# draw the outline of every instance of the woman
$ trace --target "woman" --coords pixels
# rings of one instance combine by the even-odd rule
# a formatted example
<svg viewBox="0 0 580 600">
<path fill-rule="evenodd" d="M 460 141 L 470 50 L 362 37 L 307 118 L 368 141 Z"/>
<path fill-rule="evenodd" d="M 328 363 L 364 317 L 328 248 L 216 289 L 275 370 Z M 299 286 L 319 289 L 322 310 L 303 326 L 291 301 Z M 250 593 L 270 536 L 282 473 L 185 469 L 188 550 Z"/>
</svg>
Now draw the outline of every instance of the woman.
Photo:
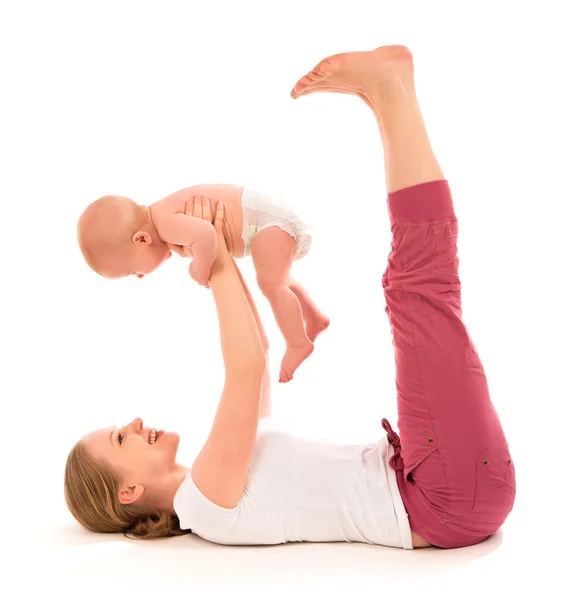
<svg viewBox="0 0 580 600">
<path fill-rule="evenodd" d="M 512 508 L 515 495 L 514 468 L 500 421 L 490 400 L 484 371 L 461 317 L 461 303 L 457 253 L 457 224 L 450 190 L 432 150 L 415 94 L 413 60 L 407 47 L 389 46 L 370 51 L 341 54 L 325 59 L 292 89 L 292 98 L 323 91 L 357 95 L 374 111 L 383 142 L 389 213 L 393 238 L 388 267 L 382 279 L 395 350 L 399 437 L 384 418 L 385 439 L 363 446 L 342 446 L 303 440 L 278 432 L 258 432 L 267 342 L 252 299 L 221 235 L 222 214 L 218 211 L 214 223 L 221 245 L 210 280 L 218 314 L 226 379 L 211 432 L 191 468 L 176 464 L 177 434 L 144 429 L 140 418 L 125 427 L 95 431 L 78 442 L 68 458 L 65 481 L 66 502 L 74 515 L 84 526 L 99 532 L 124 532 L 143 539 L 191 532 L 221 544 L 274 544 L 289 541 L 360 541 L 410 549 L 431 546 L 453 548 L 477 544 L 497 531 Z M 198 201 L 195 214 L 213 222 L 212 215 Z"/>
</svg>

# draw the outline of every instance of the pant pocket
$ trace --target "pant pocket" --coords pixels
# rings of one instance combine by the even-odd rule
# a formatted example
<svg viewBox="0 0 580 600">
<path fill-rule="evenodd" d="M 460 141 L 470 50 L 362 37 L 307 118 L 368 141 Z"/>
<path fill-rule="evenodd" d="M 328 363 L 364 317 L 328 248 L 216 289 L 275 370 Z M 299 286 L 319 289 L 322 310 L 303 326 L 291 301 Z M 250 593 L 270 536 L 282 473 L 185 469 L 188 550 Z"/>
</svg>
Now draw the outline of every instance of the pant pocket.
<svg viewBox="0 0 580 600">
<path fill-rule="evenodd" d="M 516 487 L 515 482 L 515 471 L 513 462 L 508 448 L 490 448 L 483 451 L 477 462 L 477 483 L 474 501 L 473 510 L 488 517 L 491 522 L 503 522 L 511 510 L 514 504 Z"/>
</svg>

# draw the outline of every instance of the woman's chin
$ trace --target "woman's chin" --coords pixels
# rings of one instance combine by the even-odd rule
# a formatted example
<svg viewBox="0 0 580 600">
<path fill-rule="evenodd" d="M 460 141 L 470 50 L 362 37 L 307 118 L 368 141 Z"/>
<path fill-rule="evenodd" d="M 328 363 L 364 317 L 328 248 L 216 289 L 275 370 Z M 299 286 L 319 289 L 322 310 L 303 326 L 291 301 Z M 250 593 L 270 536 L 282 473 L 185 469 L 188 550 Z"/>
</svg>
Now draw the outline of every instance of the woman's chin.
<svg viewBox="0 0 580 600">
<path fill-rule="evenodd" d="M 176 432 L 170 431 L 159 430 L 157 433 L 157 440 L 160 440 L 170 444 L 174 444 L 178 445 L 180 440 L 180 436 Z"/>
</svg>

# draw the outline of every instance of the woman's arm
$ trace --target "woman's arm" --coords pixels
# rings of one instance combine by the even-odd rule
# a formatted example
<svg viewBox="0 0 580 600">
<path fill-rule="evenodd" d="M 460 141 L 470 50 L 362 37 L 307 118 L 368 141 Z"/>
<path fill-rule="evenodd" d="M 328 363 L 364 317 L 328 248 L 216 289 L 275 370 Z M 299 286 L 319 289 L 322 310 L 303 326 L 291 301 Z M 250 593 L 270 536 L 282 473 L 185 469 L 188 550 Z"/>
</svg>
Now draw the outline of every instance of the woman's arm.
<svg viewBox="0 0 580 600">
<path fill-rule="evenodd" d="M 245 285 L 240 279 L 238 270 L 233 258 L 228 254 L 226 249 L 225 253 L 219 256 L 212 267 L 210 278 L 212 292 L 216 306 L 219 323 L 222 352 L 226 374 L 237 376 L 244 374 L 251 370 L 263 370 L 265 366 L 265 355 L 258 327 L 246 293 Z"/>
<path fill-rule="evenodd" d="M 249 304 L 258 328 L 265 357 L 266 364 L 264 373 L 261 384 L 260 419 L 271 415 L 271 382 L 269 368 L 269 342 L 262 324 L 258 311 L 251 294 L 235 260 L 232 260 L 235 266 L 241 283 L 243 287 Z"/>
<path fill-rule="evenodd" d="M 184 214 L 178 215 L 190 222 L 203 223 L 202 229 L 210 228 L 216 241 L 216 257 L 210 269 L 210 281 L 214 282 L 218 289 L 212 289 L 217 311 L 221 337 L 222 352 L 226 374 L 252 369 L 254 364 L 259 365 L 265 362 L 265 350 L 267 351 L 269 344 L 255 305 L 243 278 L 227 247 L 223 233 L 224 209 L 223 203 L 219 202 L 213 221 L 209 197 L 196 196 L 186 202 Z M 191 256 L 192 250 L 191 244 L 185 244 L 182 249 L 185 256 Z"/>
<path fill-rule="evenodd" d="M 218 253 L 210 274 L 210 282 L 218 316 L 223 359 L 225 368 L 225 383 L 208 439 L 194 462 L 191 471 L 193 482 L 205 497 L 219 506 L 231 509 L 238 504 L 243 492 L 257 433 L 260 409 L 261 386 L 266 363 L 259 330 L 233 258 L 229 254 L 222 231 L 223 215 L 223 203 L 220 207 L 215 219 L 218 242 Z"/>
<path fill-rule="evenodd" d="M 261 391 L 260 414 L 260 419 L 271 415 L 271 382 L 269 368 L 269 341 L 267 337 L 256 306 L 242 274 L 235 260 L 232 260 L 243 288 L 249 305 L 252 311 L 259 332 L 266 363 L 264 375 L 262 380 Z M 180 256 L 185 257 L 192 255 L 188 247 L 186 251 L 186 246 L 169 244 L 171 250 L 176 251 Z M 193 216 L 193 208 L 190 204 L 190 210 L 191 216 L 187 214 L 181 215 L 191 220 Z M 201 218 L 199 213 L 196 220 L 207 225 L 208 221 Z M 215 234 L 215 228 L 209 223 L 210 226 Z"/>
</svg>

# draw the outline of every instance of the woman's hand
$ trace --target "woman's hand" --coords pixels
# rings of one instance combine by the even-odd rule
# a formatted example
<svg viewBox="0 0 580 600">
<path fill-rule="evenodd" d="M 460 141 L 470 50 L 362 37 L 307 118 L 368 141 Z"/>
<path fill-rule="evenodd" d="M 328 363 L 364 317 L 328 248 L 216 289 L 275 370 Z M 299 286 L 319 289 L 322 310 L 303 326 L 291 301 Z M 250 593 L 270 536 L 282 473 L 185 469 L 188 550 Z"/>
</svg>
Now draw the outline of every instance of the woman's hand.
<svg viewBox="0 0 580 600">
<path fill-rule="evenodd" d="M 196 196 L 186 201 L 184 215 L 203 219 L 211 223 L 215 227 L 218 243 L 218 248 L 216 256 L 216 260 L 224 254 L 229 254 L 223 231 L 224 213 L 224 206 L 222 201 L 218 201 L 215 215 L 213 218 L 209 198 L 205 196 Z M 182 251 L 174 250 L 182 256 L 189 257 L 193 257 L 191 247 L 185 245 L 183 248 L 170 245 L 170 249 L 178 248 Z"/>
</svg>

